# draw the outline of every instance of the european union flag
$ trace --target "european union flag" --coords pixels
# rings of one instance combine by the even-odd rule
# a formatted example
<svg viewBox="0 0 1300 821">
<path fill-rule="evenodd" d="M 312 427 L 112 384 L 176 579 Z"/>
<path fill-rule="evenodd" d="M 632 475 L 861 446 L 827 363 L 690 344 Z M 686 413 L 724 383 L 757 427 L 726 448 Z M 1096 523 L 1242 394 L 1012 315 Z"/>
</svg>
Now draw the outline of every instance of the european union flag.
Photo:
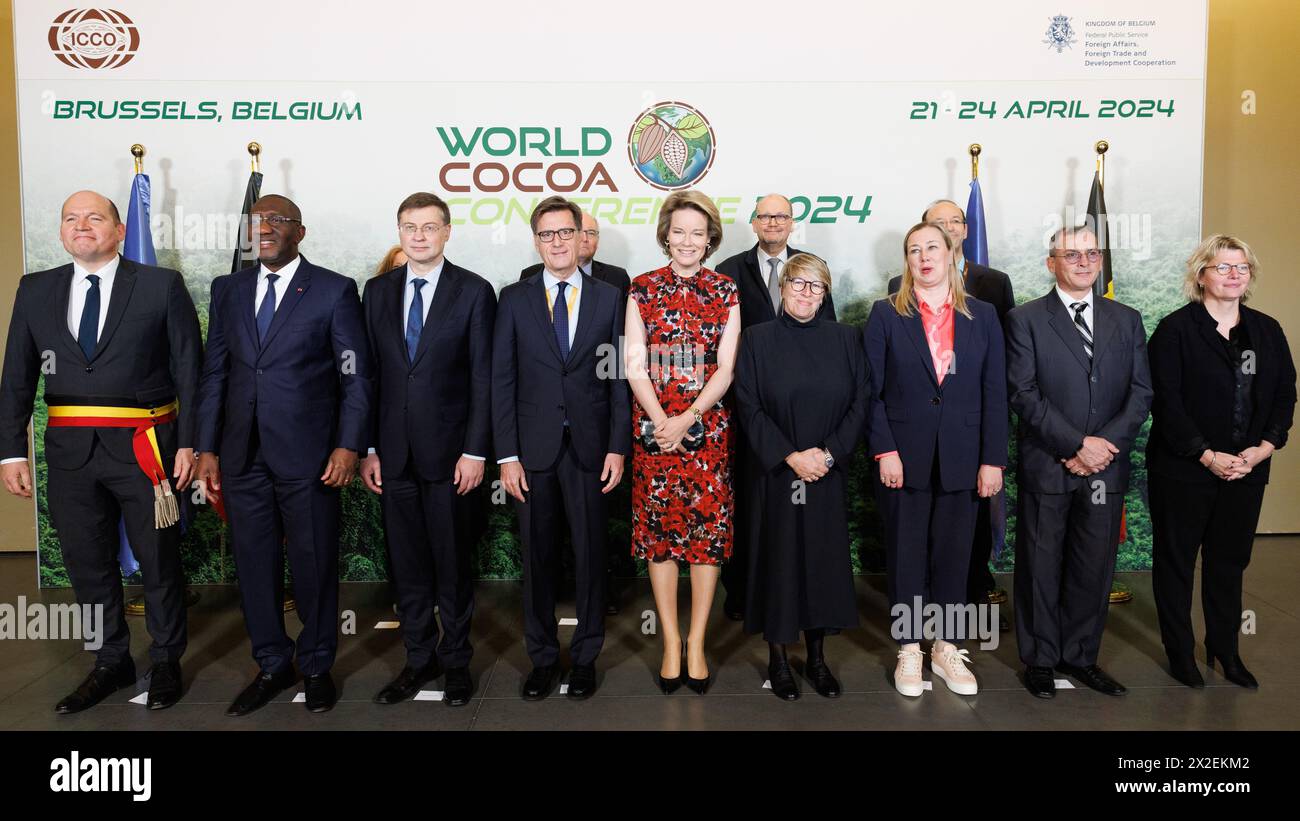
<svg viewBox="0 0 1300 821">
<path fill-rule="evenodd" d="M 972 179 L 970 186 L 970 193 L 966 210 L 967 236 L 963 243 L 963 256 L 967 260 L 983 266 L 989 266 L 987 235 L 981 191 L 978 179 Z"/>
</svg>

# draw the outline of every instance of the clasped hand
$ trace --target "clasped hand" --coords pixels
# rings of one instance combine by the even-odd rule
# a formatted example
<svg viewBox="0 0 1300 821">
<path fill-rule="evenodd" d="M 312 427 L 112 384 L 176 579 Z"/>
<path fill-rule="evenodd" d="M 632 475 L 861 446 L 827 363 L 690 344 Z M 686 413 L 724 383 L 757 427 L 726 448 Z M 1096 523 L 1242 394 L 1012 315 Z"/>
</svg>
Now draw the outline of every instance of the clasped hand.
<svg viewBox="0 0 1300 821">
<path fill-rule="evenodd" d="M 825 463 L 825 452 L 815 447 L 800 451 L 793 452 L 786 457 L 785 462 L 803 482 L 814 482 L 827 474 L 829 470 Z"/>
<path fill-rule="evenodd" d="M 681 446 L 682 439 L 687 438 L 687 431 L 695 422 L 694 414 L 688 412 L 671 417 L 665 416 L 661 419 L 656 421 L 654 434 L 656 443 L 661 452 L 665 453 L 677 451 L 684 454 L 689 452 Z"/>
</svg>

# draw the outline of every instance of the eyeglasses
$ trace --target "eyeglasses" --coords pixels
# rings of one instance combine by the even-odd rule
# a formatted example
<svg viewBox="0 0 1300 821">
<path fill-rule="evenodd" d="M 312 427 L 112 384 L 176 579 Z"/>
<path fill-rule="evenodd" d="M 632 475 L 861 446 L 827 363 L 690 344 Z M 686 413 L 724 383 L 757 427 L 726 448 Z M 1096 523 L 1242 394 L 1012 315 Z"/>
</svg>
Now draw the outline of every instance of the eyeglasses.
<svg viewBox="0 0 1300 821">
<path fill-rule="evenodd" d="M 783 225 L 791 219 L 791 215 L 787 213 L 776 213 L 774 214 L 757 214 L 755 218 L 761 223 L 765 224 L 770 223 L 777 225 Z"/>
<path fill-rule="evenodd" d="M 1214 270 L 1221 276 L 1228 276 L 1234 269 L 1243 276 L 1247 276 L 1251 274 L 1252 268 L 1249 263 L 1230 264 L 1226 263 L 1221 263 L 1214 266 L 1204 266 L 1203 270 Z"/>
<path fill-rule="evenodd" d="M 1072 250 L 1059 254 L 1052 254 L 1063 259 L 1070 264 L 1074 264 L 1079 262 L 1080 258 L 1086 255 L 1088 262 L 1095 262 L 1102 258 L 1102 252 L 1096 249 L 1092 249 L 1085 252 L 1081 252 Z"/>
<path fill-rule="evenodd" d="M 265 216 L 258 214 L 251 214 L 252 220 L 263 222 L 277 228 L 285 226 L 291 223 L 301 223 L 300 219 L 293 218 L 280 215 L 269 215 Z"/>
<path fill-rule="evenodd" d="M 594 239 L 598 238 L 599 234 L 599 230 L 585 229 L 581 232 L 586 239 Z"/>
<path fill-rule="evenodd" d="M 551 242 L 557 235 L 563 240 L 569 240 L 577 233 L 577 229 L 573 228 L 564 228 L 556 230 L 545 230 L 536 232 L 536 237 L 544 243 Z"/>
<path fill-rule="evenodd" d="M 432 235 L 443 228 L 445 224 L 431 223 L 418 226 L 411 223 L 405 223 L 400 226 L 401 233 L 408 236 L 423 235 Z"/>
<path fill-rule="evenodd" d="M 941 226 L 946 229 L 959 227 L 966 224 L 965 220 L 961 218 L 950 218 L 952 219 L 940 220 L 932 220 L 933 223 Z"/>
<path fill-rule="evenodd" d="M 810 289 L 813 295 L 820 295 L 824 293 L 828 290 L 828 286 L 824 282 L 818 281 L 808 280 L 801 278 L 788 278 L 786 281 L 794 292 L 803 293 L 806 289 Z"/>
</svg>

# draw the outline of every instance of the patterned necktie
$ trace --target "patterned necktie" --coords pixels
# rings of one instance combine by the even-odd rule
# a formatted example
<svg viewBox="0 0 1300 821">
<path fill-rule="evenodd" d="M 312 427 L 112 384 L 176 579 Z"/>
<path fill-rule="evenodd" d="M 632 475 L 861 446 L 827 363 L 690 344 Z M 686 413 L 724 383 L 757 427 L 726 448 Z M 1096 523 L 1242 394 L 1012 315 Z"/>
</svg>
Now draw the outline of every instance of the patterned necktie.
<svg viewBox="0 0 1300 821">
<path fill-rule="evenodd" d="M 423 308 L 422 288 L 426 284 L 427 280 L 423 278 L 412 278 L 411 283 L 415 290 L 408 313 L 405 336 L 409 362 L 414 362 L 416 351 L 420 338 L 424 321 Z"/>
<path fill-rule="evenodd" d="M 97 343 L 101 295 L 99 283 L 101 278 L 97 275 L 92 274 L 87 276 L 90 286 L 85 298 L 84 305 L 78 328 L 78 342 L 88 361 L 93 358 Z"/>
<path fill-rule="evenodd" d="M 781 261 L 772 257 L 768 261 L 770 268 L 768 280 L 768 288 L 774 311 L 779 312 L 781 303 L 780 284 L 778 273 L 778 269 Z"/>
<path fill-rule="evenodd" d="M 552 309 L 552 320 L 554 330 L 561 353 L 562 359 L 567 359 L 570 351 L 569 338 L 569 321 L 567 301 L 564 294 L 568 283 L 560 281 L 557 285 L 557 292 Z"/>
<path fill-rule="evenodd" d="M 1093 338 L 1092 333 L 1083 314 L 1087 307 L 1087 302 L 1073 302 L 1070 306 L 1074 311 L 1074 322 L 1079 330 L 1083 340 L 1085 352 L 1090 364 L 1093 357 Z"/>
<path fill-rule="evenodd" d="M 280 277 L 276 274 L 268 274 L 266 278 L 267 284 L 266 292 L 257 312 L 256 318 L 259 346 L 263 343 L 272 322 L 276 308 L 276 296 L 274 284 Z"/>
</svg>

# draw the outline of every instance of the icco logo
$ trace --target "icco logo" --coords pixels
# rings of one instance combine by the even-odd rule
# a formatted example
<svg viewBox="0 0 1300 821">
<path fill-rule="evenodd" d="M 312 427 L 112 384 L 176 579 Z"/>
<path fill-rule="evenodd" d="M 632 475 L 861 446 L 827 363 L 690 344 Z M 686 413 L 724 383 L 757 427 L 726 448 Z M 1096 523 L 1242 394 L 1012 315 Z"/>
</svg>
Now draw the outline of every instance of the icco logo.
<svg viewBox="0 0 1300 821">
<path fill-rule="evenodd" d="M 136 24 L 122 12 L 110 9 L 71 9 L 60 14 L 51 25 L 48 37 L 48 45 L 59 60 L 70 67 L 91 69 L 118 68 L 131 60 L 138 50 L 140 38 Z"/>
<path fill-rule="evenodd" d="M 717 145 L 713 129 L 707 120 L 698 110 L 682 102 L 666 101 L 655 104 L 640 115 L 629 132 L 628 145 L 629 160 L 637 174 L 650 185 L 661 190 L 672 191 L 690 187 L 705 176 L 713 163 Z"/>
</svg>

